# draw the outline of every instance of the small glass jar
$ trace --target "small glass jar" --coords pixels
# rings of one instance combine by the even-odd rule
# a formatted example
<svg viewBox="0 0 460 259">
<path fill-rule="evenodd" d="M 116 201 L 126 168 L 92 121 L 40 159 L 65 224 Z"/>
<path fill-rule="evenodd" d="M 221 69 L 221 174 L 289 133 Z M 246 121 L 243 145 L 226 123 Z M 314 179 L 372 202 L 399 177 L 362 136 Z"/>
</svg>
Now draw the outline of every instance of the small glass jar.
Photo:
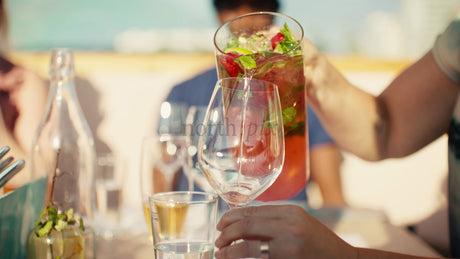
<svg viewBox="0 0 460 259">
<path fill-rule="evenodd" d="M 27 242 L 27 259 L 63 258 L 68 259 L 81 259 L 85 258 L 85 234 L 78 226 L 67 226 L 66 228 L 60 231 L 51 231 L 49 235 L 39 237 L 37 233 L 39 227 L 35 227 L 29 234 Z"/>
</svg>

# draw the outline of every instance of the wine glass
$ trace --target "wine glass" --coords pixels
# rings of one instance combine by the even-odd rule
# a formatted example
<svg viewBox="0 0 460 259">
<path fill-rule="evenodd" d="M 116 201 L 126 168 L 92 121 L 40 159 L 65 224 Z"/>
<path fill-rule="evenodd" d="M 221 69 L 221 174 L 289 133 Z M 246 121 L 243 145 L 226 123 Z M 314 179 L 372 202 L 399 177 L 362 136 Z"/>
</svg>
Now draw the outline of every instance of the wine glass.
<svg viewBox="0 0 460 259">
<path fill-rule="evenodd" d="M 276 180 L 282 169 L 284 161 L 284 133 L 282 116 L 277 86 L 267 81 L 245 78 L 226 78 L 218 81 L 211 98 L 203 124 L 198 147 L 198 157 L 199 163 L 209 183 L 217 193 L 231 208 L 245 206 L 263 192 Z"/>
<path fill-rule="evenodd" d="M 188 142 L 187 145 L 187 165 L 188 175 L 193 179 L 193 183 L 197 185 L 193 188 L 198 188 L 204 191 L 209 192 L 214 192 L 214 189 L 210 185 L 200 167 L 198 160 L 198 145 L 201 132 L 203 126 L 203 122 L 207 111 L 207 106 L 190 106 L 186 117 L 186 121 L 185 134 L 187 137 Z"/>
<path fill-rule="evenodd" d="M 187 115 L 188 107 L 185 103 L 175 102 L 163 101 L 160 106 L 160 111 L 158 123 L 158 135 L 184 135 L 185 126 L 184 122 Z"/>
<path fill-rule="evenodd" d="M 148 197 L 156 193 L 174 191 L 190 191 L 194 188 L 190 183 L 189 178 L 181 175 L 187 171 L 182 169 L 186 166 L 185 160 L 186 158 L 186 148 L 187 138 L 183 135 L 179 136 L 171 135 L 158 135 L 156 136 L 148 136 L 143 138 L 141 148 L 140 181 L 140 188 L 144 213 L 149 230 L 151 230 L 150 222 L 150 215 Z"/>
</svg>

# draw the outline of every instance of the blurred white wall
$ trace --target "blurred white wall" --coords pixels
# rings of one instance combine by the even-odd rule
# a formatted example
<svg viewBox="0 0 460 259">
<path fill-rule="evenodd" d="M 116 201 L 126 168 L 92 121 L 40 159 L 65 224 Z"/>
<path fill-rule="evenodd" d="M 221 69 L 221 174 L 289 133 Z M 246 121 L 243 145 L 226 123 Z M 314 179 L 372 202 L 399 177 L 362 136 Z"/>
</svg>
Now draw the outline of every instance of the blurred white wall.
<svg viewBox="0 0 460 259">
<path fill-rule="evenodd" d="M 404 57 L 404 33 L 401 24 L 397 15 L 386 12 L 377 11 L 369 14 L 363 23 L 364 24 L 357 39 L 358 51 L 361 54 L 372 58 L 393 59 Z"/>
<path fill-rule="evenodd" d="M 414 58 L 420 57 L 433 46 L 436 38 L 446 27 L 451 19 L 460 11 L 460 0 L 400 0 L 398 9 L 392 12 L 384 11 L 373 11 L 367 14 L 356 38 L 357 45 L 356 52 L 369 57 L 383 59 Z"/>
<path fill-rule="evenodd" d="M 400 0 L 401 2 L 400 13 L 401 21 L 405 35 L 404 41 L 405 43 L 405 50 L 410 57 L 419 57 L 433 45 L 437 35 L 441 33 L 446 27 L 449 22 L 460 10 L 460 0 Z"/>
</svg>

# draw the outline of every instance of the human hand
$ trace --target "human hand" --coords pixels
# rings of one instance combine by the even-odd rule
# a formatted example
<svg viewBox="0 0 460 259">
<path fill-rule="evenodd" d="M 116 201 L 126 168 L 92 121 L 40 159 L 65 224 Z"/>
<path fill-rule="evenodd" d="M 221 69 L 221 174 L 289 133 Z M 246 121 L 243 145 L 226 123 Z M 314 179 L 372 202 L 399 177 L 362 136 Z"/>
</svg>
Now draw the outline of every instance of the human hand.
<svg viewBox="0 0 460 259">
<path fill-rule="evenodd" d="M 304 65 L 304 69 L 305 83 L 309 102 L 316 111 L 327 101 L 336 102 L 338 97 L 343 98 L 339 95 L 330 93 L 339 93 L 342 85 L 348 81 L 345 78 L 329 61 L 326 56 L 322 53 L 308 40 L 304 39 L 302 44 L 302 48 Z"/>
<path fill-rule="evenodd" d="M 20 66 L 15 65 L 5 58 L 0 56 L 0 108 L 1 118 L 0 122 L 1 126 L 8 134 L 12 136 L 11 141 L 14 143 L 4 143 L 12 146 L 16 146 L 15 150 L 23 152 L 27 152 L 29 148 L 45 107 L 48 91 L 45 83 L 40 77 L 31 71 Z"/>
<path fill-rule="evenodd" d="M 13 132 L 15 125 L 17 119 L 19 115 L 17 104 L 16 96 L 24 81 L 24 69 L 16 66 L 3 57 L 0 57 L 0 108 L 5 126 L 9 132 Z"/>
<path fill-rule="evenodd" d="M 301 45 L 304 64 L 304 68 L 310 69 L 314 67 L 321 53 L 319 51 L 313 43 L 307 39 L 304 38 L 302 42 L 302 47 Z"/>
<path fill-rule="evenodd" d="M 221 232 L 214 245 L 220 249 L 216 253 L 216 258 L 231 258 L 260 257 L 260 247 L 261 241 L 268 242 L 270 259 L 284 258 L 313 258 L 317 259 L 328 258 L 356 258 L 356 249 L 346 243 L 325 226 L 309 214 L 303 208 L 293 205 L 269 205 L 265 206 L 253 206 L 233 209 L 224 214 L 216 227 Z"/>
<path fill-rule="evenodd" d="M 320 85 L 327 76 L 327 62 L 326 58 L 322 55 L 314 45 L 314 44 L 307 39 L 303 39 L 302 48 L 304 67 L 305 85 L 307 90 L 308 100 L 314 107 L 320 107 L 319 98 L 322 89 Z"/>
<path fill-rule="evenodd" d="M 11 91 L 13 90 L 22 84 L 24 80 L 24 68 L 15 65 L 11 62 L 5 58 L 0 56 L 0 90 L 5 91 Z"/>
</svg>

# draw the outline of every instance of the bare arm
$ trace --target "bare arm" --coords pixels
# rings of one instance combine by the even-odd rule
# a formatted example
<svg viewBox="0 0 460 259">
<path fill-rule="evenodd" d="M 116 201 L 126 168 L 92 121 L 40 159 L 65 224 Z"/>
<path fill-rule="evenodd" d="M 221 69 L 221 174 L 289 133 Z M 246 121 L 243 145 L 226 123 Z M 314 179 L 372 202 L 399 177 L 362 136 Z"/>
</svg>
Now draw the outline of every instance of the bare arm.
<svg viewBox="0 0 460 259">
<path fill-rule="evenodd" d="M 307 83 L 308 102 L 314 110 L 324 127 L 334 140 L 337 145 L 345 150 L 352 152 L 361 157 L 373 160 L 377 160 L 377 146 L 374 125 L 378 123 L 377 104 L 376 99 L 371 95 L 351 85 L 341 73 L 320 53 L 316 49 L 309 41 L 305 40 L 303 48 L 305 67 L 305 75 Z M 359 120 L 356 119 L 358 113 L 359 115 Z"/>
<path fill-rule="evenodd" d="M 312 180 L 316 182 L 320 189 L 323 200 L 323 206 L 342 206 L 346 205 L 343 195 L 342 188 L 340 169 L 342 158 L 339 149 L 333 144 L 322 144 L 324 145 L 315 146 L 310 153 L 310 168 Z"/>
<path fill-rule="evenodd" d="M 25 156 L 25 152 L 14 137 L 11 131 L 5 125 L 1 106 L 0 108 L 0 148 L 5 146 L 9 146 L 11 149 L 8 154 L 8 156 L 13 156 L 17 158 L 21 158 Z"/>
<path fill-rule="evenodd" d="M 379 250 L 362 248 L 357 248 L 357 259 L 436 259 L 431 257 L 430 258 L 426 257 L 415 256 L 396 253 Z"/>
<path fill-rule="evenodd" d="M 300 207 L 292 205 L 257 206 L 232 209 L 225 213 L 216 227 L 221 232 L 215 243 L 219 250 L 216 255 L 217 259 L 229 258 L 260 257 L 260 240 L 268 241 L 270 259 L 283 259 L 287 258 L 294 259 L 309 258 L 322 259 L 330 258 L 353 259 L 416 259 L 427 258 L 377 250 L 353 247 L 341 239 L 328 228 Z M 244 238 L 243 242 L 233 242 Z"/>
<path fill-rule="evenodd" d="M 451 116 L 458 92 L 458 86 L 441 71 L 435 62 L 431 51 L 397 77 L 380 96 L 376 97 L 355 87 L 321 54 L 306 40 L 303 48 L 309 53 L 305 57 L 305 73 L 308 83 L 308 93 L 310 103 L 326 129 L 340 147 L 367 160 L 379 160 L 391 157 L 401 157 L 415 152 L 447 131 Z"/>
<path fill-rule="evenodd" d="M 387 124 L 386 139 L 382 140 L 382 145 L 387 142 L 387 146 L 383 149 L 386 157 L 400 157 L 413 153 L 447 132 L 452 116 L 453 111 L 460 87 L 453 81 L 439 68 L 434 59 L 431 51 L 399 75 L 377 99 L 385 108 L 386 117 L 384 118 Z"/>
</svg>

